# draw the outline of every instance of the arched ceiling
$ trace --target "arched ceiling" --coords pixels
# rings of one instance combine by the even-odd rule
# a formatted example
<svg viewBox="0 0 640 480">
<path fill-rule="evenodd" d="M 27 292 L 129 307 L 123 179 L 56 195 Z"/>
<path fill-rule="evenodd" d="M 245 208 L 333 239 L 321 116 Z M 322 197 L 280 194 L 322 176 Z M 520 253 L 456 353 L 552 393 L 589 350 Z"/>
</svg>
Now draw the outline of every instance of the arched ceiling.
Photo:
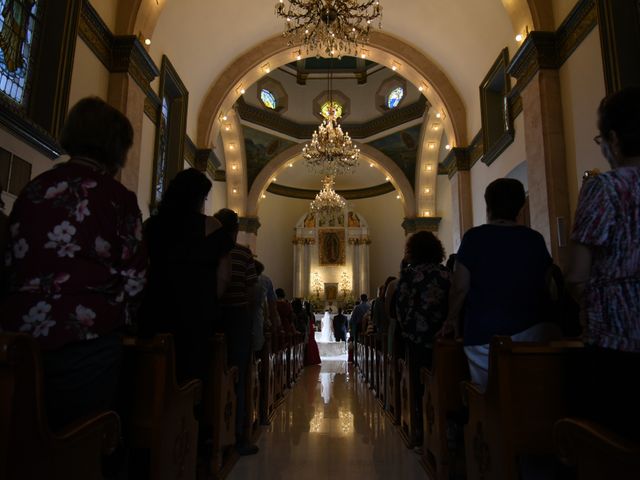
<svg viewBox="0 0 640 480">
<path fill-rule="evenodd" d="M 384 32 L 399 38 L 423 52 L 443 70 L 461 95 L 466 107 L 469 134 L 473 135 L 480 127 L 478 85 L 502 48 L 509 46 L 512 51 L 517 47 L 513 32 L 514 28 L 502 0 L 422 0 L 387 0 L 382 2 L 384 8 L 382 26 Z M 192 138 L 196 137 L 198 112 L 212 82 L 221 75 L 232 61 L 250 49 L 260 49 L 261 42 L 280 33 L 284 25 L 274 14 L 273 2 L 258 0 L 215 1 L 211 0 L 166 0 L 157 7 L 162 7 L 152 37 L 150 52 L 155 61 L 159 63 L 163 54 L 167 55 L 180 74 L 190 93 L 190 106 L 188 116 L 188 132 Z"/>
</svg>

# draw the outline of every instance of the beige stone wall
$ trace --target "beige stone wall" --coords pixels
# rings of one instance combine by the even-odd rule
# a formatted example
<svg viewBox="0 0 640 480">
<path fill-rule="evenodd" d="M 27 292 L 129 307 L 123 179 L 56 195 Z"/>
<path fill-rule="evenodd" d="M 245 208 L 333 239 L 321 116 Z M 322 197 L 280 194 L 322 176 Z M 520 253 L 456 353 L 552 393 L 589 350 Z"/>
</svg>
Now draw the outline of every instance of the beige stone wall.
<svg viewBox="0 0 640 480">
<path fill-rule="evenodd" d="M 139 207 L 145 219 L 149 216 L 149 206 L 151 199 L 151 193 L 153 174 L 153 161 L 155 150 L 155 126 L 146 115 L 143 118 L 142 126 L 140 152 L 140 169 L 139 173 L 137 195 Z"/>
<path fill-rule="evenodd" d="M 609 165 L 601 155 L 599 147 L 594 143 L 593 138 L 597 133 L 596 123 L 597 119 L 596 113 L 600 100 L 605 96 L 605 89 L 598 27 L 596 27 L 576 50 L 560 69 L 560 78 L 562 93 L 562 102 L 565 137 L 568 184 L 571 218 L 574 216 L 582 175 L 585 170 L 597 168 L 603 171 L 609 170 Z"/>
<path fill-rule="evenodd" d="M 69 98 L 69 105 L 70 109 L 78 100 L 88 96 L 98 96 L 106 101 L 108 96 L 109 78 L 109 72 L 79 36 L 77 39 Z"/>
</svg>

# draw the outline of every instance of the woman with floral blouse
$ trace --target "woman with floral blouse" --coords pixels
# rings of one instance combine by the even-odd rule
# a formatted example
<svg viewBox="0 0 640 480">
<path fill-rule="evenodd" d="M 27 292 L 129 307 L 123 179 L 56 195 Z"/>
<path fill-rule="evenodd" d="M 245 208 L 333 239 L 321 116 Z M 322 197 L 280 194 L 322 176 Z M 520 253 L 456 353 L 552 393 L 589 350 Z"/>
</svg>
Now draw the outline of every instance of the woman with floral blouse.
<svg viewBox="0 0 640 480">
<path fill-rule="evenodd" d="M 146 255 L 142 246 L 141 216 L 135 195 L 113 178 L 124 165 L 133 140 L 133 127 L 124 115 L 98 98 L 85 98 L 71 109 L 61 135 L 61 145 L 72 158 L 33 179 L 23 190 L 14 205 L 9 221 L 10 235 L 5 262 L 9 272 L 9 292 L 0 302 L 2 330 L 29 333 L 39 342 L 43 353 L 45 399 L 50 424 L 54 430 L 93 411 L 109 408 L 115 393 L 123 349 L 118 332 L 131 321 L 133 301 L 145 286 Z"/>
<path fill-rule="evenodd" d="M 588 397 L 593 408 L 587 415 L 628 437 L 640 438 L 640 415 L 638 409 L 640 400 L 635 383 L 635 376 L 640 366 L 640 86 L 626 88 L 603 99 L 598 110 L 598 134 L 594 139 L 612 169 L 585 182 L 580 194 L 571 238 L 573 242 L 571 259 L 566 279 L 576 298 L 581 301 L 585 341 L 591 353 L 591 361 L 582 365 L 587 393 L 580 401 L 584 405 Z"/>
</svg>

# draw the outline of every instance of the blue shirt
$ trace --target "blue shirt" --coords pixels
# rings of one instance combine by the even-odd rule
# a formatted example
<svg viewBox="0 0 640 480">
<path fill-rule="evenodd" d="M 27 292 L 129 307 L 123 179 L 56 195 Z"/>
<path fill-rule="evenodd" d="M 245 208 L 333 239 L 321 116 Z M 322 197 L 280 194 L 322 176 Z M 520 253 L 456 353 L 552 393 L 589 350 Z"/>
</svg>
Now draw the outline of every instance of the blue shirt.
<svg viewBox="0 0 640 480">
<path fill-rule="evenodd" d="M 493 335 L 515 335 L 545 320 L 545 312 L 548 306 L 548 295 L 545 279 L 546 273 L 552 262 L 544 240 L 541 234 L 525 226 L 513 225 L 496 225 L 488 224 L 470 229 L 464 236 L 455 261 L 464 265 L 470 271 L 470 288 L 465 301 L 464 345 L 479 345 L 488 344 Z"/>
</svg>

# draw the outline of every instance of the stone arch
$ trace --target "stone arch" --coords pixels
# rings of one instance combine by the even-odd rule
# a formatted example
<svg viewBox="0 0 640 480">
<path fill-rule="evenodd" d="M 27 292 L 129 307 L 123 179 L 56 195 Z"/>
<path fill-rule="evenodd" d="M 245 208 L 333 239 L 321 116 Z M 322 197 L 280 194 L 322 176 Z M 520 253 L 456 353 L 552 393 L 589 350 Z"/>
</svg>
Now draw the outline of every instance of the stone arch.
<svg viewBox="0 0 640 480">
<path fill-rule="evenodd" d="M 362 157 L 377 164 L 386 172 L 394 186 L 401 196 L 405 218 L 415 218 L 415 199 L 412 185 L 402 171 L 394 161 L 376 149 L 366 144 L 358 144 Z M 261 196 L 269 184 L 271 179 L 294 158 L 300 156 L 304 144 L 295 144 L 276 156 L 266 165 L 262 169 L 252 184 L 247 200 L 247 216 L 258 217 L 258 206 Z"/>
<path fill-rule="evenodd" d="M 468 143 L 465 106 L 460 95 L 444 72 L 429 58 L 419 50 L 402 40 L 384 32 L 375 31 L 371 34 L 369 43 L 364 47 L 368 59 L 396 70 L 403 77 L 417 86 L 429 100 L 432 107 L 445 113 L 445 129 L 453 145 L 464 145 Z M 229 112 L 246 87 L 256 82 L 269 71 L 294 60 L 301 52 L 300 46 L 288 47 L 279 34 L 264 41 L 238 58 L 212 83 L 200 109 L 197 128 L 197 144 L 202 147 L 213 145 L 221 126 L 220 118 Z"/>
</svg>

